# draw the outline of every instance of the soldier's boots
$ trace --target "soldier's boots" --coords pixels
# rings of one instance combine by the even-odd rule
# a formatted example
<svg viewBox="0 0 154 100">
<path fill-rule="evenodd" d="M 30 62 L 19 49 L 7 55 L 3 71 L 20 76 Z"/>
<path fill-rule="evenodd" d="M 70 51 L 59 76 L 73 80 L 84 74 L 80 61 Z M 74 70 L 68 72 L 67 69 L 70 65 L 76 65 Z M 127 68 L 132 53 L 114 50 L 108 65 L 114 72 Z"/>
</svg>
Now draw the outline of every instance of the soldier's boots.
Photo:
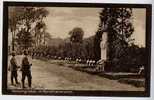
<svg viewBox="0 0 154 100">
<path fill-rule="evenodd" d="M 31 87 L 31 80 L 28 80 L 28 85 L 30 89 Z M 24 89 L 25 88 L 25 84 L 22 80 L 22 88 Z"/>
<path fill-rule="evenodd" d="M 22 87 L 24 90 L 25 86 L 25 85 L 23 81 L 22 82 Z"/>
<path fill-rule="evenodd" d="M 20 84 L 17 79 L 17 77 L 15 77 L 15 80 L 16 84 Z M 11 85 L 14 85 L 13 78 L 11 78 Z"/>
<path fill-rule="evenodd" d="M 31 80 L 29 80 L 28 83 L 29 88 L 31 88 Z"/>
</svg>

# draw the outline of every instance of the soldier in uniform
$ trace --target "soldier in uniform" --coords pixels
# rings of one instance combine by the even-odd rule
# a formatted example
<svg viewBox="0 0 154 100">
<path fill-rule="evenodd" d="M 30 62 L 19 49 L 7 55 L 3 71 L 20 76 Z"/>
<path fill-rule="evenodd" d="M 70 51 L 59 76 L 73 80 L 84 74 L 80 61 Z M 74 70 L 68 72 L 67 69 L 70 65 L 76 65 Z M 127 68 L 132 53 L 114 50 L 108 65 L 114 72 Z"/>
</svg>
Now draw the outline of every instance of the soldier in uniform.
<svg viewBox="0 0 154 100">
<path fill-rule="evenodd" d="M 21 79 L 22 83 L 22 88 L 25 88 L 25 79 L 27 76 L 28 80 L 28 84 L 29 88 L 31 88 L 31 84 L 32 84 L 31 80 L 32 80 L 31 72 L 31 68 L 32 64 L 29 63 L 28 56 L 28 52 L 26 51 L 24 51 L 24 56 L 22 60 L 22 69 L 21 67 L 22 75 L 22 81 Z"/>
<path fill-rule="evenodd" d="M 15 79 L 16 84 L 19 84 L 17 77 L 18 76 L 17 71 L 18 67 L 15 56 L 15 52 L 13 50 L 12 54 L 12 58 L 10 60 L 10 65 L 8 69 L 10 72 L 11 70 L 11 84 L 14 85 L 13 79 Z"/>
</svg>

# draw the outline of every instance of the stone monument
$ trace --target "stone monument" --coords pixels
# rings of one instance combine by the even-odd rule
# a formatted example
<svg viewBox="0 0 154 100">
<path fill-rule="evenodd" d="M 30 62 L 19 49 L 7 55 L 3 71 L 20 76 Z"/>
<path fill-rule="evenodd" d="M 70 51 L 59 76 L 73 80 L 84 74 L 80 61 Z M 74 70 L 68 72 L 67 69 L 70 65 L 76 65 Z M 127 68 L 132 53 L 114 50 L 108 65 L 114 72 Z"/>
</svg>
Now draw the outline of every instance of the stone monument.
<svg viewBox="0 0 154 100">
<path fill-rule="evenodd" d="M 108 40 L 107 36 L 107 32 L 103 32 L 101 39 L 100 45 L 101 51 L 101 59 L 97 62 L 98 66 L 97 66 L 96 70 L 103 71 L 105 71 L 106 62 L 107 58 L 107 38 Z"/>
<path fill-rule="evenodd" d="M 106 61 L 107 59 L 107 32 L 103 32 L 102 37 L 100 44 L 101 52 L 101 59 L 102 61 Z"/>
</svg>

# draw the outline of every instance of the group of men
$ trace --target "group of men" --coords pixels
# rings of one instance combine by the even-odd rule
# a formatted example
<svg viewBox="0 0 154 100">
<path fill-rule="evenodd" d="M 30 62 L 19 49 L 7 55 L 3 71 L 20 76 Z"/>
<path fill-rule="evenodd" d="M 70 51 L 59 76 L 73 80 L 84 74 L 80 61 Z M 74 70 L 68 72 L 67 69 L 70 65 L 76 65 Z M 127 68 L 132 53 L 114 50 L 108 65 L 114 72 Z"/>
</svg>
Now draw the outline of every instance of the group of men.
<svg viewBox="0 0 154 100">
<path fill-rule="evenodd" d="M 11 84 L 14 85 L 15 85 L 14 82 L 14 78 L 16 83 L 16 84 L 20 84 L 18 81 L 18 70 L 19 68 L 22 74 L 22 78 L 21 81 L 22 85 L 21 83 L 22 88 L 25 88 L 25 79 L 27 76 L 28 80 L 28 87 L 31 88 L 32 81 L 31 68 L 32 64 L 30 64 L 28 57 L 28 51 L 25 50 L 24 53 L 24 57 L 22 59 L 21 66 L 22 67 L 18 66 L 17 61 L 15 56 L 16 56 L 15 52 L 13 50 L 12 55 L 12 56 L 10 60 L 10 65 L 8 69 L 11 73 Z"/>
</svg>

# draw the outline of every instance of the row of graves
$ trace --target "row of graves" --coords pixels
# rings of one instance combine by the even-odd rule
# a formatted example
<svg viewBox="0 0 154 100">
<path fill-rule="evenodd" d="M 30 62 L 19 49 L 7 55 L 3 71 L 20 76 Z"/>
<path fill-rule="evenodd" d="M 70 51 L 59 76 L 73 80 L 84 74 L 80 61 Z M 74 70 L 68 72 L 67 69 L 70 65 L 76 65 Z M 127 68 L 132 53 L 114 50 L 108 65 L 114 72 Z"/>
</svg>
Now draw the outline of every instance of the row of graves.
<svg viewBox="0 0 154 100">
<path fill-rule="evenodd" d="M 129 67 L 134 66 L 136 67 L 135 71 L 123 72 L 124 71 L 113 70 L 115 71 L 111 70 L 115 67 L 113 63 L 115 62 L 113 61 L 108 60 L 107 51 L 108 50 L 107 39 L 108 39 L 107 32 L 103 32 L 102 37 L 100 44 L 101 54 L 101 59 L 97 61 L 91 59 L 87 59 L 84 64 L 83 62 L 82 64 L 82 59 L 78 58 L 77 60 L 76 58 L 76 64 L 72 65 L 71 67 L 77 70 L 83 71 L 84 72 L 88 72 L 86 73 L 97 75 L 101 77 L 105 77 L 111 79 L 118 80 L 119 82 L 128 84 L 138 87 L 145 87 L 145 79 L 144 70 L 145 72 L 144 67 L 146 66 L 142 65 L 130 64 L 126 64 L 126 63 L 122 65 L 122 66 L 126 67 L 125 66 L 130 69 Z"/>
<path fill-rule="evenodd" d="M 109 67 L 108 63 L 111 63 L 103 60 L 96 61 L 91 59 L 85 60 L 87 61 L 83 63 L 82 59 L 76 59 L 76 61 L 72 63 L 70 60 L 68 64 L 67 62 L 67 66 L 79 71 L 85 72 L 93 75 L 99 75 L 97 76 L 108 78 L 113 80 L 117 80 L 122 83 L 128 84 L 138 87 L 144 87 L 145 85 L 145 80 L 143 72 L 144 72 L 144 66 L 140 66 L 137 72 L 134 73 L 130 72 L 118 72 L 108 71 L 107 67 Z"/>
<path fill-rule="evenodd" d="M 108 68 L 114 68 L 114 66 L 109 65 L 113 62 L 107 59 L 107 44 L 106 46 L 107 40 L 107 33 L 104 33 L 103 32 L 101 41 L 102 40 L 100 44 L 101 52 L 101 59 L 97 61 L 93 59 L 81 59 L 79 56 L 78 58 L 64 57 L 57 56 L 55 55 L 53 56 L 44 52 L 36 52 L 32 54 L 32 58 L 40 59 L 46 59 L 50 61 L 52 63 L 57 64 L 61 66 L 66 66 L 74 69 L 80 71 L 95 75 L 97 75 L 101 77 L 105 77 L 110 79 L 117 80 L 120 82 L 129 84 L 133 85 L 137 87 L 144 87 L 145 85 L 144 68 L 144 66 L 142 65 L 134 65 L 138 67 L 136 72 L 121 72 L 116 71 L 116 72 L 112 70 L 109 71 Z M 125 66 L 124 64 L 123 66 Z M 131 64 L 130 66 L 132 66 Z"/>
<path fill-rule="evenodd" d="M 144 71 L 144 66 L 140 66 L 137 72 L 134 73 L 130 72 L 114 72 L 108 71 L 108 67 L 109 67 L 108 63 L 111 63 L 106 60 L 102 59 L 101 59 L 97 61 L 93 59 L 81 59 L 80 57 L 75 59 L 70 57 L 65 57 L 65 58 L 58 56 L 44 55 L 44 53 L 37 53 L 33 55 L 33 58 L 38 59 L 42 59 L 50 61 L 50 63 L 57 64 L 60 66 L 69 67 L 74 69 L 75 70 L 85 72 L 93 75 L 97 75 L 101 77 L 109 78 L 110 79 L 117 80 L 122 83 L 125 83 L 133 85 L 137 87 L 144 87 L 145 85 L 145 81 L 143 73 Z"/>
</svg>

